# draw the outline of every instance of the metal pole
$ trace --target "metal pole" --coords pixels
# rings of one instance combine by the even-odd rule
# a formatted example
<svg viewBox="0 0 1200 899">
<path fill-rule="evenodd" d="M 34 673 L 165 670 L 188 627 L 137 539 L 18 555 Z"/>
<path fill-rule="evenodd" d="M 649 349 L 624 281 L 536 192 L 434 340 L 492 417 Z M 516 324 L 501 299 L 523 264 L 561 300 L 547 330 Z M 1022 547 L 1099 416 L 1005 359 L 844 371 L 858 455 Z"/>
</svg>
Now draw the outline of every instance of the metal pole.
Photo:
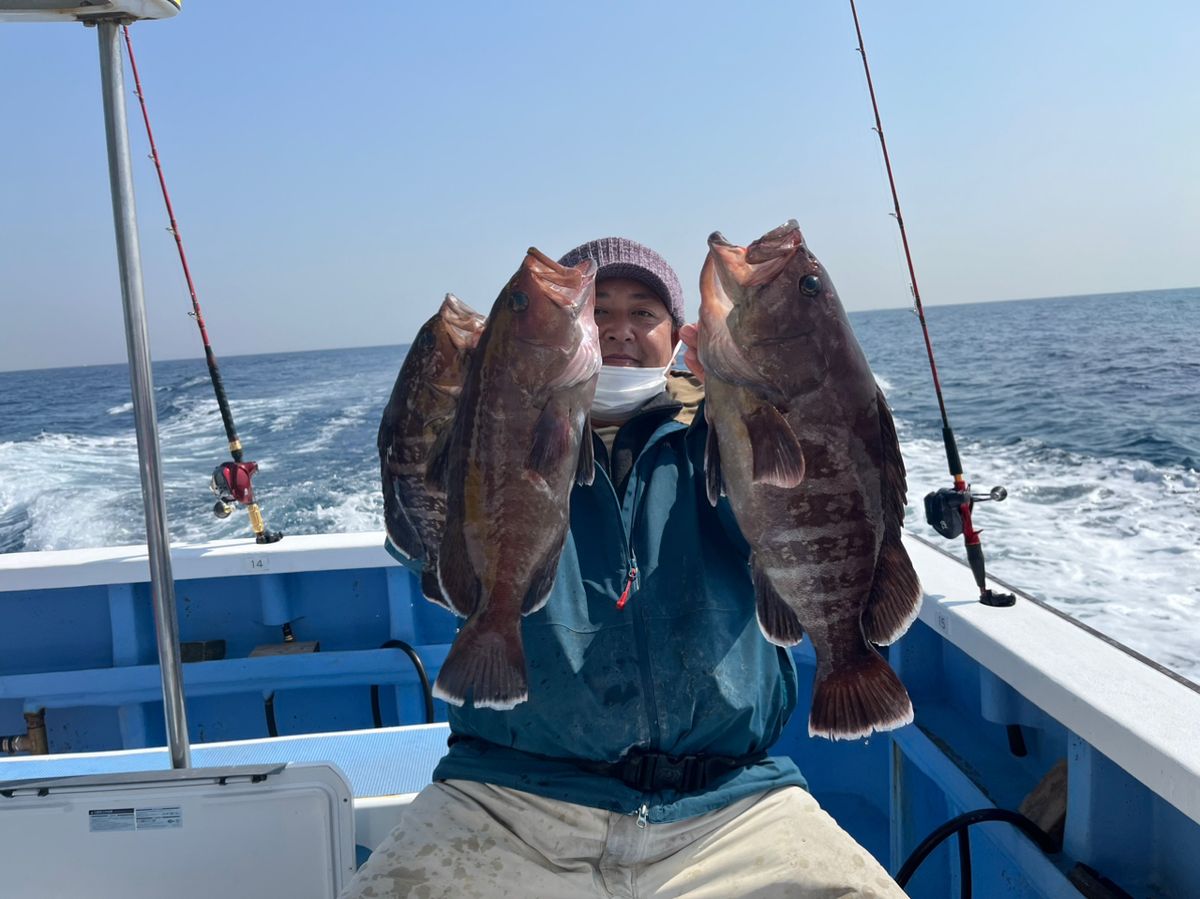
<svg viewBox="0 0 1200 899">
<path fill-rule="evenodd" d="M 164 496 L 161 476 L 160 455 L 146 320 L 124 91 L 123 66 L 118 34 L 119 22 L 111 20 L 98 22 L 100 56 L 109 169 L 139 459 L 147 532 L 148 554 L 168 744 L 173 768 L 190 768 L 190 752 L 182 683 L 178 628 Z"/>
</svg>

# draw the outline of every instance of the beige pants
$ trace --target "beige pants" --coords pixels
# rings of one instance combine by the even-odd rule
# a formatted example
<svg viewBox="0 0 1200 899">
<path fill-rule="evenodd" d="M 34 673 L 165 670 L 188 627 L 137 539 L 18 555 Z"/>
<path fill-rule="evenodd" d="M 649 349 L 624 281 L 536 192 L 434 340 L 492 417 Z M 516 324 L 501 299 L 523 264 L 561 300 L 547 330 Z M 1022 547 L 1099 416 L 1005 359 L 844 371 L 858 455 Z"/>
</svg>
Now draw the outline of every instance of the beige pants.
<svg viewBox="0 0 1200 899">
<path fill-rule="evenodd" d="M 598 897 L 711 899 L 856 896 L 900 899 L 905 895 L 877 862 L 831 819 L 804 789 L 787 787 L 752 796 L 712 813 L 672 823 L 637 825 L 636 816 L 607 812 L 487 784 L 453 780 L 434 783 L 421 792 L 405 812 L 402 822 L 372 855 L 342 895 L 342 899 L 409 897 L 420 899 L 492 899 L 499 896 L 526 899 L 594 899 Z"/>
</svg>

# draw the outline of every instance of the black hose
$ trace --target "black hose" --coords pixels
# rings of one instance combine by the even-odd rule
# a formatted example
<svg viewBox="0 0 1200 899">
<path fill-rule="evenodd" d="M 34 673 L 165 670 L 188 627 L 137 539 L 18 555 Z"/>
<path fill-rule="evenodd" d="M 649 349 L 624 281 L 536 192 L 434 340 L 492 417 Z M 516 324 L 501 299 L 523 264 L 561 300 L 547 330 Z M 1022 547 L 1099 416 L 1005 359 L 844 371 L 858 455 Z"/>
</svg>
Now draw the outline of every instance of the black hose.
<svg viewBox="0 0 1200 899">
<path fill-rule="evenodd" d="M 960 865 L 960 875 L 961 899 L 971 899 L 972 893 L 972 876 L 970 850 L 969 830 L 965 826 L 958 831 L 958 845 Z"/>
<path fill-rule="evenodd" d="M 960 861 L 962 872 L 962 895 L 967 898 L 971 896 L 969 846 L 967 840 L 967 828 L 971 825 L 988 821 L 1003 821 L 1015 826 L 1034 842 L 1042 852 L 1048 855 L 1057 851 L 1057 844 L 1032 821 L 1023 815 L 1006 809 L 988 808 L 965 813 L 946 822 L 937 828 L 916 847 L 901 867 L 895 879 L 899 887 L 904 888 L 919 866 L 938 845 L 953 834 L 960 833 Z"/>
<path fill-rule="evenodd" d="M 278 737 L 278 733 L 274 707 L 275 694 L 272 692 L 264 699 L 264 708 L 268 733 L 269 737 Z"/>
<path fill-rule="evenodd" d="M 389 640 L 382 644 L 380 648 L 398 648 L 405 652 L 411 660 L 422 686 L 426 723 L 434 723 L 435 717 L 431 685 L 421 659 L 411 645 L 399 640 Z M 382 728 L 382 715 L 379 697 L 379 685 L 371 685 L 371 702 L 375 728 Z"/>
</svg>

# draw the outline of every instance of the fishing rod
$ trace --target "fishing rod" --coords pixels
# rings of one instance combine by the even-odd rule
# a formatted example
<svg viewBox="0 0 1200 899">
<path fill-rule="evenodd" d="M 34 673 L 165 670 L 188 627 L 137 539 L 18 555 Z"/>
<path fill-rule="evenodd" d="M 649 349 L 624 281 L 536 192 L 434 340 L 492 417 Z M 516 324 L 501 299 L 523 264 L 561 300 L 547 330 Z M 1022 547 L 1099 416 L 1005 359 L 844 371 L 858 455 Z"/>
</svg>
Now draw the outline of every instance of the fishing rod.
<svg viewBox="0 0 1200 899">
<path fill-rule="evenodd" d="M 953 539 L 962 534 L 969 563 L 980 592 L 980 602 L 992 606 L 1011 606 L 1016 602 L 1013 594 L 995 592 L 986 586 L 985 561 L 979 531 L 973 527 L 971 512 L 975 501 L 1003 501 L 1008 494 L 1004 487 L 994 487 L 988 494 L 973 494 L 965 478 L 955 438 L 949 420 L 925 316 L 894 177 L 855 3 L 849 0 L 859 45 L 857 49 L 861 56 L 875 120 L 874 130 L 879 138 L 894 206 L 894 217 L 898 225 L 910 279 L 910 287 L 921 326 L 942 422 L 942 433 L 949 470 L 953 480 L 953 487 L 943 488 L 927 495 L 924 499 L 926 519 L 931 526 L 946 538 Z"/>
<path fill-rule="evenodd" d="M 253 492 L 252 479 L 258 468 L 256 462 L 244 460 L 243 447 L 238 435 L 215 354 L 210 342 L 193 281 L 153 135 L 128 28 L 124 24 L 123 32 L 135 85 L 135 92 L 140 104 L 150 147 L 150 156 L 155 166 L 170 223 L 168 229 L 174 237 L 193 308 L 192 316 L 196 319 L 204 347 L 206 361 L 227 438 L 232 461 L 217 465 L 210 481 L 210 489 L 218 498 L 212 509 L 217 518 L 226 518 L 232 513 L 235 503 L 246 506 L 251 526 L 259 544 L 278 542 L 283 536 L 282 532 L 272 531 L 267 528 Z"/>
</svg>

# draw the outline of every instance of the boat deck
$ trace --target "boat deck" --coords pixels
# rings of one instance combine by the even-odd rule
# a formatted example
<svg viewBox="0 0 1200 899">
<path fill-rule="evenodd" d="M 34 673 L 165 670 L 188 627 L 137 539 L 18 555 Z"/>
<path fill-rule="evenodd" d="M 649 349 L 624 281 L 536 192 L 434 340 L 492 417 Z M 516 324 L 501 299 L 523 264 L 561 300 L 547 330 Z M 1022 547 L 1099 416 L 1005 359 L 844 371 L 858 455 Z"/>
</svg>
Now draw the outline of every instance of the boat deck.
<svg viewBox="0 0 1200 899">
<path fill-rule="evenodd" d="M 796 759 L 822 806 L 893 872 L 924 837 L 958 814 L 988 808 L 1016 809 L 1062 758 L 1068 762 L 1063 850 L 1048 856 L 1010 826 L 992 823 L 971 830 L 974 883 L 1006 898 L 1073 894 L 1067 879 L 1076 863 L 1088 864 L 1136 896 L 1190 896 L 1200 870 L 1200 690 L 1023 596 L 1007 610 L 978 604 L 970 574 L 960 562 L 909 536 L 905 541 L 927 593 L 919 620 L 886 654 L 914 697 L 915 725 L 865 740 L 835 743 L 808 738 L 806 722 L 815 661 L 807 641 L 793 651 L 802 687 L 796 712 L 773 751 Z M 424 720 L 422 691 L 412 664 L 394 642 L 411 644 L 433 678 L 455 633 L 453 616 L 421 599 L 413 578 L 385 555 L 379 534 L 297 537 L 265 548 L 244 540 L 173 548 L 182 640 L 223 644 L 223 657 L 183 664 L 194 766 L 328 761 L 343 771 L 354 795 L 356 841 L 361 852 L 378 844 L 399 819 L 400 810 L 429 780 L 446 744 L 446 724 L 389 726 Z M 125 547 L 0 556 L 0 734 L 22 733 L 26 715 L 44 710 L 51 757 L 0 759 L 0 781 L 169 768 L 168 751 L 149 747 L 164 734 L 145 548 Z M 953 895 L 960 883 L 957 849 L 952 840 L 939 847 L 910 883 L 914 895 Z M 279 625 L 295 621 L 297 641 L 320 641 L 320 652 L 260 654 L 255 648 L 279 643 Z M 435 702 L 436 718 L 445 719 L 445 705 Z"/>
</svg>

